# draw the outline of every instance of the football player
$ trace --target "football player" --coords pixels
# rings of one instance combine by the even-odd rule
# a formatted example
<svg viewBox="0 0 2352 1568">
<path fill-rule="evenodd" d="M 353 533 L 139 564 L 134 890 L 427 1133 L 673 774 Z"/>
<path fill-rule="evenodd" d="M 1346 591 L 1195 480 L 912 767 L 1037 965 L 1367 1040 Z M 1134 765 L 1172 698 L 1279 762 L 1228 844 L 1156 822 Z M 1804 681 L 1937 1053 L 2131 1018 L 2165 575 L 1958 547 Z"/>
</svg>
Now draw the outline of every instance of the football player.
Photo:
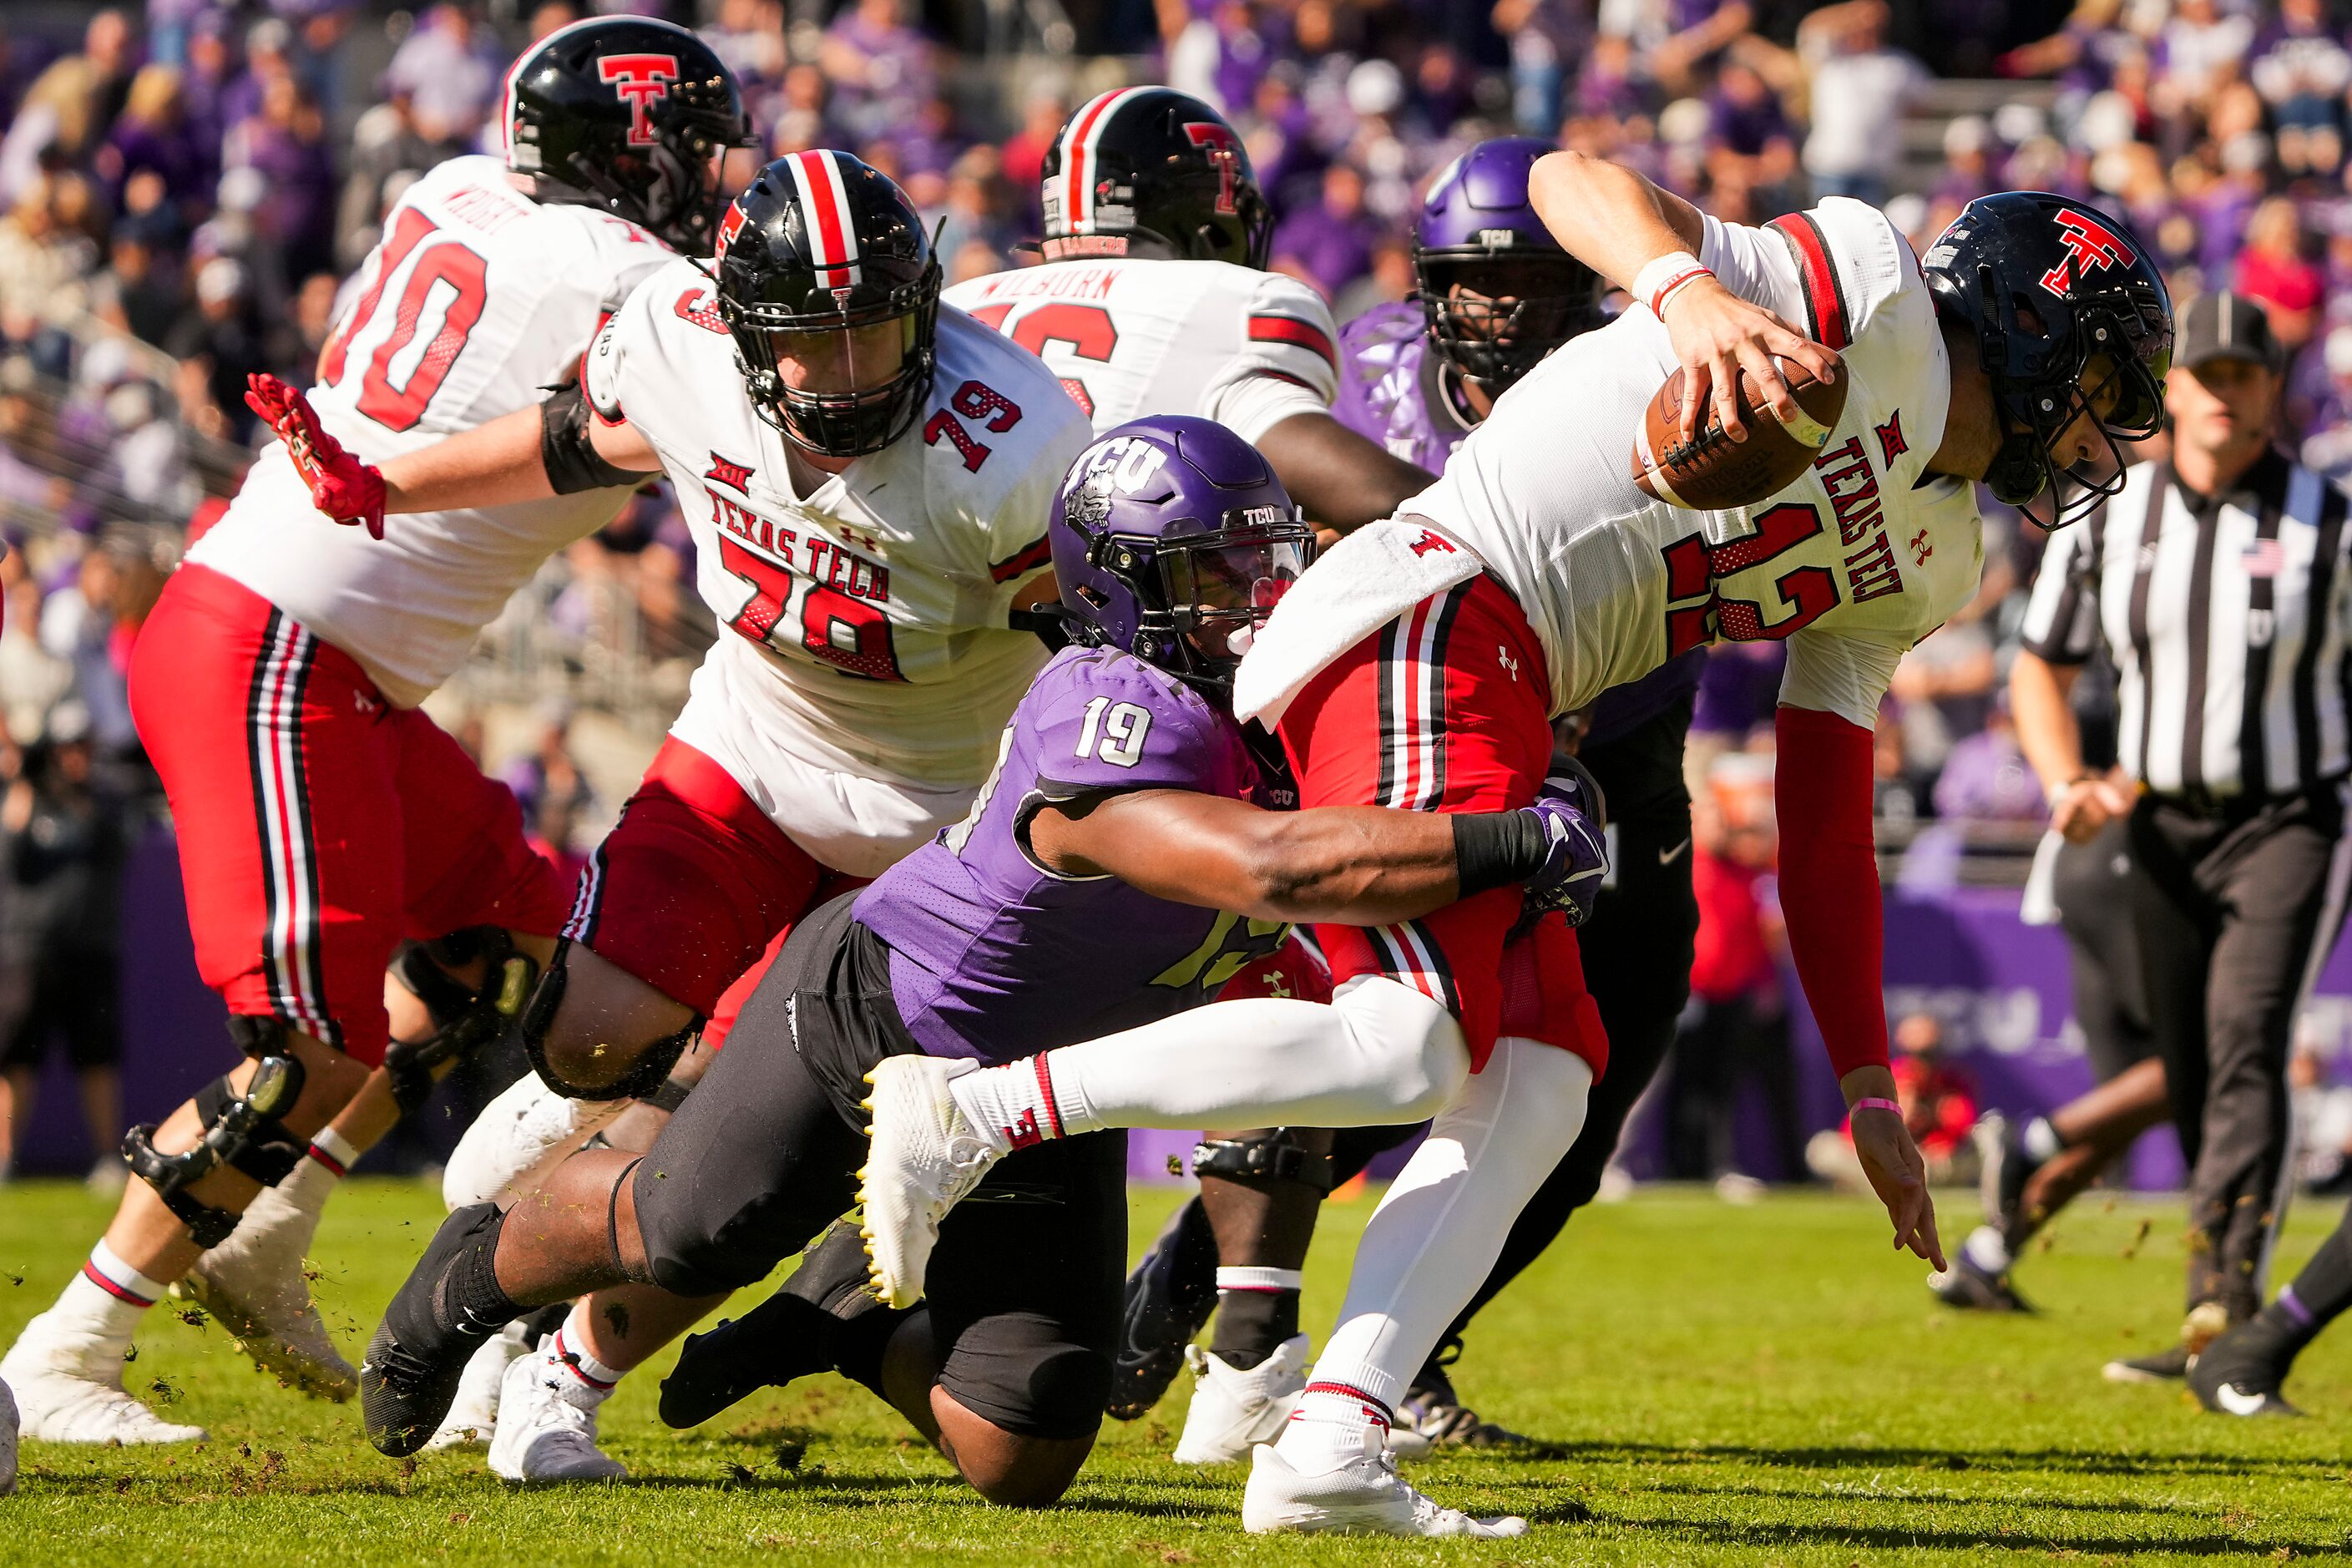
<svg viewBox="0 0 2352 1568">
<path fill-rule="evenodd" d="M 780 931 L 835 889 L 877 873 L 961 816 L 993 760 L 998 731 L 1045 656 L 1014 613 L 1055 597 L 1044 528 L 1059 479 L 1089 434 L 1085 419 L 1036 358 L 939 300 L 940 268 L 919 219 L 894 183 L 846 153 L 812 150 L 769 163 L 725 213 L 709 268 L 680 261 L 646 280 L 598 335 L 580 376 L 541 405 L 374 469 L 331 454 L 322 462 L 322 508 L 341 518 L 555 497 L 668 474 L 697 543 L 698 586 L 726 631 L 696 674 L 686 707 L 612 833 L 591 857 L 560 938 L 520 1022 L 525 1048 L 548 1091 L 606 1103 L 645 1095 L 673 1106 L 683 1089 L 669 1078 L 698 1025 Z M 541 1352 L 508 1369 L 490 1463 L 516 1479 L 614 1475 L 621 1468 L 593 1447 L 593 1414 L 616 1379 L 709 1308 L 641 1288 L 627 1300 L 582 1304 Z M 371 1351 L 360 1384 L 371 1435 L 405 1453 L 425 1440 L 395 1414 L 412 1405 L 416 1370 L 392 1351 Z M 519 1422 L 506 1405 L 520 1394 L 533 1414 Z"/>
<path fill-rule="evenodd" d="M 1871 731 L 1899 657 L 1975 591 L 1982 556 L 1976 480 L 2047 528 L 2075 521 L 2121 484 L 2121 447 L 2158 431 L 2173 327 L 2164 283 L 2127 229 L 2060 195 L 2011 192 L 1973 202 L 1920 260 L 1878 210 L 1840 198 L 1759 229 L 1720 223 L 1619 165 L 1560 152 L 1534 165 L 1532 205 L 1566 249 L 1635 298 L 1622 317 L 1561 347 L 1505 396 L 1404 515 L 1349 535 L 1276 608 L 1236 673 L 1235 712 L 1278 725 L 1303 801 L 1486 812 L 1532 798 L 1552 749 L 1549 721 L 1713 637 L 1785 639 L 1790 652 L 1777 725 L 1782 889 L 1793 959 L 1847 1099 L 1854 1143 L 1902 1247 L 1944 1267 L 1931 1205 L 1888 1071 L 1880 973 L 1884 925 L 1870 829 Z M 1576 1138 L 1601 1044 L 1569 932 L 1538 943 L 1535 997 L 1515 995 L 1503 953 L 1520 910 L 1488 892 L 1426 918 L 1382 928 L 1318 927 L 1334 981 L 1386 974 L 1421 989 L 1461 1018 L 1476 1070 L 1390 1189 L 1360 1242 L 1340 1321 L 1277 1444 L 1256 1447 L 1243 1516 L 1249 1530 L 1517 1533 L 1524 1521 L 1466 1521 L 1400 1480 L 1383 1436 L 1409 1380 L 1493 1265 L 1512 1222 Z M 1706 513 L 1652 500 L 1633 483 L 1629 455 L 1657 388 L 1678 366 L 1685 376 L 1685 416 L 1746 439 L 1737 387 L 1744 370 L 1775 416 L 1796 414 L 1775 355 L 1828 375 L 1837 354 L 1851 381 L 1841 421 L 1803 478 L 1753 506 Z M 929 1141 L 883 1125 L 896 1109 L 878 1100 L 868 1184 L 952 1194 L 971 1112 L 959 1105 Z M 1155 1071 L 1172 1102 L 1197 1115 L 1199 1094 L 1176 1089 L 1205 1013 L 1125 1036 L 1138 1079 L 1156 1029 L 1171 1041 Z"/>
<path fill-rule="evenodd" d="M 1265 268 L 1274 220 L 1237 134 L 1208 104 L 1164 87 L 1139 86 L 1102 93 L 1079 109 L 1064 127 L 1043 163 L 1044 264 L 971 279 L 948 289 L 945 298 L 1043 357 L 1099 433 L 1150 414 L 1213 418 L 1257 446 L 1309 517 L 1340 532 L 1391 514 L 1398 502 L 1425 487 L 1431 474 L 1346 428 L 1331 416 L 1340 363 L 1330 309 L 1312 287 Z"/>
<path fill-rule="evenodd" d="M 1689 809 L 1680 763 L 1701 651 L 1695 648 L 1630 686 L 1604 693 L 1584 722 L 1577 754 L 1606 794 L 1616 852 L 1602 919 L 1580 930 L 1588 981 L 1611 1045 L 1612 1070 L 1594 1087 L 1583 1131 L 1515 1226 L 1494 1270 L 1407 1389 L 1391 1444 L 1406 1453 L 1426 1441 L 1496 1447 L 1517 1439 L 1460 1404 L 1445 1369 L 1470 1318 L 1545 1248 L 1573 1211 L 1593 1197 L 1628 1114 L 1663 1059 L 1686 994 L 1697 911 L 1690 883 Z M 1183 1462 L 1236 1461 L 1276 1435 L 1305 1381 L 1306 1339 L 1297 1334 L 1298 1283 L 1320 1196 L 1410 1130 L 1368 1130 L 1330 1139 L 1306 1129 L 1281 1129 L 1213 1136 L 1195 1158 L 1202 1194 L 1181 1208 L 1130 1278 L 1112 1414 L 1132 1419 L 1157 1402 L 1177 1367 L 1190 1362 L 1197 1381 L 1175 1458 Z M 1603 323 L 1599 276 L 1559 247 L 1528 202 L 1528 171 L 1552 145 L 1529 137 L 1481 142 L 1441 172 L 1429 188 L 1413 241 L 1416 300 L 1368 310 L 1344 329 L 1338 419 L 1412 463 L 1437 471 L 1501 396 L 1564 342 Z M 1206 1349 L 1188 1345 L 1213 1306 L 1217 1331 Z"/>
<path fill-rule="evenodd" d="M 269 1371 L 311 1393 L 347 1399 L 354 1378 L 326 1336 L 299 1273 L 321 1206 L 345 1167 L 427 1092 L 438 1064 L 496 1031 L 562 924 L 568 894 L 526 843 L 518 807 L 418 708 L 547 555 L 604 525 L 629 494 L 620 487 L 478 510 L 461 500 L 402 518 L 377 541 L 320 524 L 303 473 L 315 457 L 300 443 L 265 449 L 224 518 L 192 548 L 143 630 L 129 679 L 134 718 L 173 806 L 199 971 L 228 1005 L 232 1036 L 249 1060 L 125 1145 L 136 1174 L 111 1225 L 55 1306 L 27 1325 L 5 1360 L 30 1437 L 126 1444 L 194 1440 L 201 1428 L 163 1419 L 123 1391 L 121 1366 L 141 1315 L 181 1277 Z M 539 401 L 548 383 L 572 379 L 589 340 L 635 285 L 681 255 L 709 255 L 725 200 L 716 183 L 721 154 L 751 133 L 736 83 L 698 38 L 666 23 L 615 16 L 551 33 L 514 64 L 504 102 L 507 155 L 457 157 L 427 173 L 394 204 L 356 299 L 323 350 L 312 395 L 320 427 L 363 458 L 384 462 Z M 411 952 L 387 1004 L 386 966 L 403 935 L 466 931 L 440 951 L 472 984 Z"/>
<path fill-rule="evenodd" d="M 368 1411 L 380 1444 L 431 1430 L 474 1343 L 530 1307 L 625 1279 L 654 1280 L 688 1298 L 756 1282 L 853 1201 L 865 1098 L 923 1097 L 934 1075 L 893 1070 L 1035 1060 L 1035 1049 L 1195 1006 L 1241 966 L 1272 953 L 1290 919 L 1381 921 L 1412 917 L 1482 886 L 1535 900 L 1597 877 L 1597 839 L 1566 797 L 1445 825 L 1427 814 L 1356 808 L 1297 813 L 1260 808 L 1249 749 L 1223 705 L 1237 644 L 1298 574 L 1313 538 L 1262 457 L 1221 426 L 1176 416 L 1123 426 L 1081 455 L 1055 504 L 1049 539 L 1075 643 L 1048 663 L 1003 732 L 994 770 L 964 819 L 860 890 L 836 897 L 801 921 L 764 974 L 706 1079 L 642 1158 L 607 1150 L 579 1152 L 516 1211 L 478 1205 L 452 1215 L 388 1310 L 369 1356 L 403 1366 L 402 1396 Z M 840 1319 L 797 1310 L 789 1294 L 698 1344 L 665 1413 L 699 1421 L 762 1383 L 837 1366 L 896 1405 L 992 1501 L 1035 1505 L 1059 1497 L 1089 1451 L 1108 1390 L 1125 1235 L 1125 1148 L 1113 1047 L 1093 1074 L 1091 1099 L 1055 1100 L 1003 1130 L 1014 1150 L 993 1174 L 992 1195 L 946 1226 L 929 1299 Z M 1293 1085 L 1318 1078 L 1381 1084 L 1380 1114 L 1407 1116 L 1446 1099 L 1469 1065 L 1459 1029 L 1442 1008 L 1402 984 L 1371 976 L 1333 1004 L 1256 1001 L 1252 1029 L 1202 1044 L 1200 1074 L 1311 1112 Z M 1324 1015 L 1340 1019 L 1349 1063 L 1337 1072 L 1318 1062 Z"/>
</svg>

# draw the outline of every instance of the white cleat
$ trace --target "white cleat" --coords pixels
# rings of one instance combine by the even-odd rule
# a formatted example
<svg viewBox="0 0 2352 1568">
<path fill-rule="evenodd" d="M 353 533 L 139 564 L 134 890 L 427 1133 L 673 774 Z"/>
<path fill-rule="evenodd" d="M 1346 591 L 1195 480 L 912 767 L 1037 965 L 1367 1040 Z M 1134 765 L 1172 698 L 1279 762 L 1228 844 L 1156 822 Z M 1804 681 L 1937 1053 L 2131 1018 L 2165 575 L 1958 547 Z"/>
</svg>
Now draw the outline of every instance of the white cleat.
<svg viewBox="0 0 2352 1568">
<path fill-rule="evenodd" d="M 604 1394 L 587 1388 L 547 1349 L 516 1358 L 504 1373 L 488 1467 L 499 1479 L 517 1483 L 610 1482 L 626 1479 L 626 1468 L 597 1447 L 597 1409 Z"/>
<path fill-rule="evenodd" d="M 1307 1384 L 1307 1337 L 1303 1333 L 1287 1340 L 1257 1367 L 1239 1370 L 1197 1344 L 1186 1346 L 1186 1359 L 1196 1378 L 1184 1427 L 1172 1457 L 1176 1463 L 1200 1465 L 1234 1462 L 1246 1458 L 1255 1446 L 1274 1441 L 1280 1434 Z"/>
<path fill-rule="evenodd" d="M 527 1326 L 518 1321 L 478 1348 L 465 1368 L 448 1414 L 420 1452 L 432 1453 L 464 1447 L 488 1448 L 496 1428 L 504 1377 L 513 1361 L 529 1352 Z"/>
<path fill-rule="evenodd" d="M 18 1467 L 18 1438 L 19 1418 L 16 1403 L 6 1383 L 0 1380 L 0 1497 L 10 1495 L 16 1490 Z"/>
<path fill-rule="evenodd" d="M 860 1174 L 861 1230 L 867 1243 L 873 1283 L 885 1302 L 895 1308 L 910 1307 L 923 1296 L 928 1263 L 945 1214 L 973 1190 L 999 1157 L 974 1130 L 948 1090 L 950 1080 L 981 1065 L 971 1059 L 946 1059 L 909 1054 L 888 1057 L 866 1076 L 872 1091 L 865 1105 L 871 1113 L 868 1156 Z"/>
<path fill-rule="evenodd" d="M 1270 1444 L 1257 1447 L 1243 1504 L 1243 1524 L 1248 1532 L 1379 1534 L 1414 1537 L 1513 1538 L 1527 1532 L 1528 1521 L 1515 1515 L 1480 1520 L 1438 1503 L 1406 1483 L 1397 1473 L 1395 1457 L 1384 1448 L 1349 1459 L 1330 1471 L 1312 1475 L 1297 1472 Z"/>
<path fill-rule="evenodd" d="M 13 1389 L 23 1436 L 49 1442 L 125 1446 L 198 1441 L 206 1435 L 202 1427 L 167 1422 L 123 1390 L 121 1350 L 101 1337 L 61 1323 L 55 1310 L 30 1321 L 0 1364 L 0 1378 Z"/>
<path fill-rule="evenodd" d="M 478 1202 L 509 1202 L 509 1189 L 551 1158 L 568 1154 L 618 1116 L 633 1100 L 595 1101 L 571 1100 L 555 1093 L 536 1072 L 527 1072 L 491 1101 L 467 1128 L 444 1170 L 444 1201 L 452 1211 Z"/>
<path fill-rule="evenodd" d="M 357 1391 L 357 1373 L 335 1348 L 306 1284 L 306 1259 L 326 1199 L 335 1184 L 331 1174 L 307 1159 L 281 1184 L 262 1190 L 226 1240 L 203 1254 L 172 1294 L 204 1307 L 260 1369 L 306 1394 L 335 1402 L 349 1401 Z"/>
</svg>

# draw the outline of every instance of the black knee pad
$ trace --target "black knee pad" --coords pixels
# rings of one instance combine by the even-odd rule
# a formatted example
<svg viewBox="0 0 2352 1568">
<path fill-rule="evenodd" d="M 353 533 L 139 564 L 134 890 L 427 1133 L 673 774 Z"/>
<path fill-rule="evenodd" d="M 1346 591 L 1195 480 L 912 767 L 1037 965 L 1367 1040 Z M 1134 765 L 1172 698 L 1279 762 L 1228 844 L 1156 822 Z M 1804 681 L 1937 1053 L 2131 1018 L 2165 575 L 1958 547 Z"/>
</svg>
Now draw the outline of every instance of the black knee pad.
<svg viewBox="0 0 2352 1568">
<path fill-rule="evenodd" d="M 1072 1342 L 1067 1326 L 1041 1314 L 1005 1311 L 984 1318 L 966 1328 L 947 1352 L 938 1384 L 973 1414 L 1014 1435 L 1043 1439 L 1067 1439 L 1094 1434 L 1104 1417 L 1111 1389 L 1112 1362 L 1108 1353 Z"/>
<path fill-rule="evenodd" d="M 226 1240 L 242 1218 L 239 1212 L 205 1204 L 185 1189 L 224 1163 L 267 1185 L 275 1185 L 294 1169 L 307 1150 L 307 1142 L 294 1137 L 278 1118 L 298 1100 L 305 1079 L 301 1063 L 291 1057 L 263 1056 L 245 1095 L 237 1095 L 224 1078 L 209 1084 L 195 1096 L 203 1131 L 195 1146 L 176 1154 L 163 1154 L 152 1143 L 156 1123 L 136 1125 L 125 1134 L 121 1149 L 133 1173 L 147 1182 L 174 1215 L 189 1227 L 192 1240 L 207 1249 Z"/>
<path fill-rule="evenodd" d="M 400 983 L 424 1004 L 435 1026 L 423 1039 L 390 1042 L 383 1062 L 398 1108 L 404 1116 L 413 1115 L 431 1095 L 437 1068 L 462 1059 L 499 1037 L 522 1013 L 534 993 L 538 967 L 528 955 L 518 951 L 504 928 L 478 926 L 426 942 L 404 943 L 394 962 Z M 478 959 L 488 963 L 485 979 L 478 990 L 456 980 L 443 965 L 460 966 Z"/>
<path fill-rule="evenodd" d="M 293 1172 L 308 1150 L 308 1141 L 294 1134 L 274 1115 L 256 1115 L 247 1118 L 251 1131 L 226 1143 L 220 1151 L 220 1160 L 263 1185 L 274 1186 Z M 207 1133 L 222 1125 L 232 1107 L 247 1106 L 247 1097 L 240 1096 L 226 1076 L 204 1085 L 194 1100 Z M 297 1067 L 297 1089 L 284 1099 L 288 1109 L 299 1092 L 299 1063 Z"/>
<path fill-rule="evenodd" d="M 522 1013 L 520 1027 L 527 1058 L 544 1082 L 565 1098 L 599 1101 L 640 1098 L 656 1092 L 700 1030 L 699 1018 L 674 1034 L 650 1042 L 626 1073 L 611 1086 L 587 1087 L 570 1082 L 550 1065 L 545 1040 L 566 988 L 571 940 L 562 939 Z"/>
<path fill-rule="evenodd" d="M 640 1162 L 628 1178 L 635 1184 L 635 1221 L 649 1282 L 679 1297 L 703 1296 L 743 1288 L 762 1280 L 780 1260 L 772 1249 L 740 1233 L 740 1206 L 713 1203 L 707 1194 L 698 1202 L 687 1183 L 664 1180 L 648 1162 Z"/>
<path fill-rule="evenodd" d="M 1202 1142 L 1194 1149 L 1192 1169 L 1195 1175 L 1211 1175 L 1253 1186 L 1266 1187 L 1281 1184 L 1303 1184 L 1320 1195 L 1329 1193 L 1333 1185 L 1332 1155 L 1307 1148 L 1296 1131 L 1287 1127 L 1240 1138 Z"/>
</svg>

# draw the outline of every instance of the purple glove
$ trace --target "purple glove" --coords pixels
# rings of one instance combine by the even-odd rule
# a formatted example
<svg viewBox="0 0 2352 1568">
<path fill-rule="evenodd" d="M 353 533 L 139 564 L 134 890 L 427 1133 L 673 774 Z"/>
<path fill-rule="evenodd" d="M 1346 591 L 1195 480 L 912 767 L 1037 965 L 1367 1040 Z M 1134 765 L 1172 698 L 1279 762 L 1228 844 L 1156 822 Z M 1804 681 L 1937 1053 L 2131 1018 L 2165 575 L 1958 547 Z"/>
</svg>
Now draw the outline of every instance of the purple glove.
<svg viewBox="0 0 2352 1568">
<path fill-rule="evenodd" d="M 1605 838 L 1605 804 L 1599 785 L 1588 770 L 1570 757 L 1558 760 L 1533 804 L 1521 809 L 1534 815 L 1545 833 L 1548 852 L 1542 868 L 1525 882 L 1526 907 L 1531 916 L 1559 909 L 1570 927 L 1579 926 L 1590 918 L 1609 868 Z"/>
</svg>

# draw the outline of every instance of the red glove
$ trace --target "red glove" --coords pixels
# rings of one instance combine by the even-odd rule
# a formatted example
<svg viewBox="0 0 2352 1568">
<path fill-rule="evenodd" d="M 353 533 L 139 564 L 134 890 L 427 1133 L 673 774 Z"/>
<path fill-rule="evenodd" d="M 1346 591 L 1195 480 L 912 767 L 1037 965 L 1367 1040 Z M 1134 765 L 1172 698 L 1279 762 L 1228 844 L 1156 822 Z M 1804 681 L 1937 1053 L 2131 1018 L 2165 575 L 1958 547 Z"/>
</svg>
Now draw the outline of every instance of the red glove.
<svg viewBox="0 0 2352 1568">
<path fill-rule="evenodd" d="M 351 455 L 321 425 L 303 393 L 268 373 L 249 374 L 246 401 L 254 413 L 278 434 L 319 510 L 344 525 L 363 524 L 373 538 L 382 540 L 384 532 L 385 488 L 380 470 Z"/>
</svg>

